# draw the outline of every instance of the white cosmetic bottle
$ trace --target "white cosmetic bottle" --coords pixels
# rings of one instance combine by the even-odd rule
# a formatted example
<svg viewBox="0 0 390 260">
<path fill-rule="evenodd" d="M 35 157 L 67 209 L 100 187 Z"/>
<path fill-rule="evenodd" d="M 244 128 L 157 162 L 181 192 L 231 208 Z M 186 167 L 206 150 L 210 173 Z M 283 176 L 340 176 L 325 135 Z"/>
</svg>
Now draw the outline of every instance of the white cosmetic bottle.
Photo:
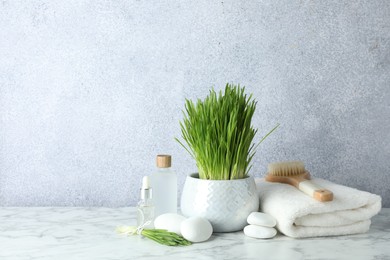
<svg viewBox="0 0 390 260">
<path fill-rule="evenodd" d="M 151 182 L 153 189 L 153 201 L 155 208 L 155 218 L 162 214 L 169 213 L 177 213 L 177 178 L 176 174 L 172 171 L 171 166 L 171 155 L 158 155 L 156 160 L 157 164 L 157 172 L 151 175 Z"/>
</svg>

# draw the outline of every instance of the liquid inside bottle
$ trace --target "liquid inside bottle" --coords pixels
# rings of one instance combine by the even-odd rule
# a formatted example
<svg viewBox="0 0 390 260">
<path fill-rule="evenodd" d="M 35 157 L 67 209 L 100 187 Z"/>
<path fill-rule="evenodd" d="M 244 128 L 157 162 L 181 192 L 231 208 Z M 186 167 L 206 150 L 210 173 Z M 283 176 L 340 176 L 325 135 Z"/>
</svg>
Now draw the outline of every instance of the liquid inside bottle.
<svg viewBox="0 0 390 260">
<path fill-rule="evenodd" d="M 144 228 L 153 228 L 154 214 L 154 206 L 150 206 L 140 205 L 137 208 L 137 226 L 145 225 L 144 226 Z"/>
</svg>

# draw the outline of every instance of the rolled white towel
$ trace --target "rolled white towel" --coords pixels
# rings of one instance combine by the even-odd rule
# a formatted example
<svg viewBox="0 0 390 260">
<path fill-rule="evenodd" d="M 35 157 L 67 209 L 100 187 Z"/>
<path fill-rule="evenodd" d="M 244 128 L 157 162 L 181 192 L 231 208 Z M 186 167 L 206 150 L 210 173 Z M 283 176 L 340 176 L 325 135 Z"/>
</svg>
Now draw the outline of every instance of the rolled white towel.
<svg viewBox="0 0 390 260">
<path fill-rule="evenodd" d="M 381 208 L 381 197 L 374 194 L 337 184 L 317 178 L 311 181 L 333 192 L 334 196 L 333 201 L 325 202 L 321 202 L 317 201 L 298 190 L 294 187 L 286 184 L 266 182 L 264 179 L 257 178 L 256 184 L 259 195 L 261 211 L 270 215 L 277 219 L 277 224 L 276 228 L 282 233 L 288 236 L 297 238 L 342 235 L 364 233 L 368 231 L 371 223 L 371 217 L 377 214 Z"/>
</svg>

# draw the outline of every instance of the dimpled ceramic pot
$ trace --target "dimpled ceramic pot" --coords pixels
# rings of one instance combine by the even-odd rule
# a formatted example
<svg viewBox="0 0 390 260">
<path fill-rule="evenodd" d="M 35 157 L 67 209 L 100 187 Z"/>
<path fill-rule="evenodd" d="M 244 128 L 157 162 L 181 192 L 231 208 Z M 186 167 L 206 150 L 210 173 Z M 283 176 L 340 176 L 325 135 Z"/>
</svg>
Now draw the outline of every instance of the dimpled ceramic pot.
<svg viewBox="0 0 390 260">
<path fill-rule="evenodd" d="M 190 174 L 186 179 L 181 198 L 181 210 L 184 216 L 188 217 L 195 216 L 200 216 L 209 220 L 213 227 L 213 232 L 232 232 L 242 230 L 247 224 L 247 217 L 251 212 L 258 211 L 259 207 L 259 200 L 254 179 L 253 177 L 248 177 L 243 179 L 231 180 L 207 180 L 199 179 L 199 174 Z"/>
</svg>

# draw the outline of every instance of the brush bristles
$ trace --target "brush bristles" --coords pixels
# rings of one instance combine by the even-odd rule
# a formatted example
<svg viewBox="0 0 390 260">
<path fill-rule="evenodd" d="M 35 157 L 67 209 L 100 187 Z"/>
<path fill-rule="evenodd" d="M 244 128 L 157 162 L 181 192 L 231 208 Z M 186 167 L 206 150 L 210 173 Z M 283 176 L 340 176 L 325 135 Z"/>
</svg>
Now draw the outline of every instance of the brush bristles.
<svg viewBox="0 0 390 260">
<path fill-rule="evenodd" d="M 304 164 L 302 161 L 285 161 L 287 162 L 282 162 L 270 163 L 268 166 L 268 173 L 275 176 L 291 176 L 305 173 L 306 171 Z"/>
</svg>

